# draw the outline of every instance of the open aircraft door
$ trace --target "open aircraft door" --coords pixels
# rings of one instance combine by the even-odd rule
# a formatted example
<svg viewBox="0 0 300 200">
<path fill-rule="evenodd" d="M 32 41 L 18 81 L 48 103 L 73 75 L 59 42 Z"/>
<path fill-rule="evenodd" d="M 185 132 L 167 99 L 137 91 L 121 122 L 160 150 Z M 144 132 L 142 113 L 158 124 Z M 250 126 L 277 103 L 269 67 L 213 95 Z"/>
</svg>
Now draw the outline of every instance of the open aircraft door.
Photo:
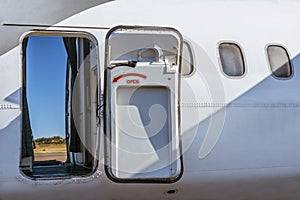
<svg viewBox="0 0 300 200">
<path fill-rule="evenodd" d="M 181 55 L 182 47 L 182 38 L 179 32 L 172 28 L 152 27 L 138 27 L 118 26 L 109 31 L 106 38 L 105 108 L 106 156 L 106 173 L 113 180 L 119 182 L 173 182 L 177 180 L 181 177 L 183 170 L 181 152 L 179 126 L 180 122 L 179 97 Z"/>
</svg>

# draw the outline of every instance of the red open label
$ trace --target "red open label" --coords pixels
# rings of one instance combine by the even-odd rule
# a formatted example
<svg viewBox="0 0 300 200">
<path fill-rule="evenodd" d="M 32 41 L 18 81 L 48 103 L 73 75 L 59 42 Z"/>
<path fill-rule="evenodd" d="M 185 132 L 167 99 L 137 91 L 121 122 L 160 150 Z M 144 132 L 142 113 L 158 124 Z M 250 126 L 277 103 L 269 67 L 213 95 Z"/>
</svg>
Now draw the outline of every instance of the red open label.
<svg viewBox="0 0 300 200">
<path fill-rule="evenodd" d="M 131 77 L 129 76 L 138 77 L 145 79 L 148 77 L 142 74 L 136 73 L 125 73 L 127 74 L 123 74 L 118 76 L 113 79 L 114 84 L 115 83 L 119 81 L 121 79 L 125 77 Z M 135 80 L 137 79 L 133 80 L 127 80 L 127 83 L 130 84 L 134 84 L 139 83 L 139 80 Z"/>
</svg>

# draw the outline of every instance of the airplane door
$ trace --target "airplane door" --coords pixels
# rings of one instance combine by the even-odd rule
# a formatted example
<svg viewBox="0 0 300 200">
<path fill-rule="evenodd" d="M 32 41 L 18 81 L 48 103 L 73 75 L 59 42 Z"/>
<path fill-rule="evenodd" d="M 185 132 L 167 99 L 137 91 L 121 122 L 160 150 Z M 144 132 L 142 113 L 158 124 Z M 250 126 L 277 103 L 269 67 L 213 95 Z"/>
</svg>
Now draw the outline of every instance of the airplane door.
<svg viewBox="0 0 300 200">
<path fill-rule="evenodd" d="M 181 62 L 182 40 L 180 33 L 176 30 L 171 28 L 153 27 L 137 27 L 119 26 L 110 30 L 106 37 L 105 109 L 105 129 L 107 138 L 106 143 L 106 173 L 113 180 L 119 182 L 173 182 L 179 179 L 183 169 L 181 157 L 179 125 L 179 93 L 180 79 L 179 75 Z"/>
</svg>

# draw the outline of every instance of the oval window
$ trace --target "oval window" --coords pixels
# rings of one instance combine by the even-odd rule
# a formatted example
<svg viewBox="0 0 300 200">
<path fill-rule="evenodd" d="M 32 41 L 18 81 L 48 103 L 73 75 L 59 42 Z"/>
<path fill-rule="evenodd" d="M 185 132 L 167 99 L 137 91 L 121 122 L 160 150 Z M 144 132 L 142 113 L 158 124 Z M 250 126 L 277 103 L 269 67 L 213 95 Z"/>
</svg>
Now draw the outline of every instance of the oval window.
<svg viewBox="0 0 300 200">
<path fill-rule="evenodd" d="M 239 46 L 233 43 L 221 43 L 219 46 L 219 52 L 222 69 L 225 74 L 229 76 L 234 76 L 234 77 L 238 76 L 242 76 L 245 72 L 245 65 L 243 55 L 241 50 Z"/>
<path fill-rule="evenodd" d="M 292 74 L 292 69 L 290 59 L 288 55 L 287 50 L 281 46 L 277 45 L 271 45 L 267 47 L 267 52 L 269 64 L 272 72 L 275 77 L 280 78 L 289 78 Z"/>
<path fill-rule="evenodd" d="M 183 42 L 182 60 L 182 64 L 181 75 L 183 76 L 187 76 L 192 74 L 194 70 L 194 61 L 192 53 L 192 49 L 190 45 L 187 42 Z"/>
</svg>

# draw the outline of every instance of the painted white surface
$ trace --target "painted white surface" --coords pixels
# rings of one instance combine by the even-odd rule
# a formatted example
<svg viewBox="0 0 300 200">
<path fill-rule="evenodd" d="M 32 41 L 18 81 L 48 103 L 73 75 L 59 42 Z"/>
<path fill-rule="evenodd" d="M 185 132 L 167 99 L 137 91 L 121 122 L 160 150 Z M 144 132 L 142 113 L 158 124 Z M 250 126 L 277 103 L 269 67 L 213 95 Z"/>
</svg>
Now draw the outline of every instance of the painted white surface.
<svg viewBox="0 0 300 200">
<path fill-rule="evenodd" d="M 299 199 L 300 169 L 299 146 L 299 106 L 300 102 L 298 66 L 300 62 L 298 55 L 300 51 L 299 1 L 294 0 L 260 1 L 213 0 L 209 1 L 155 1 L 121 0 L 94 7 L 72 16 L 57 24 L 68 26 L 92 26 L 111 27 L 122 24 L 167 26 L 177 28 L 193 46 L 197 71 L 192 77 L 182 79 L 181 103 L 187 103 L 182 106 L 182 139 L 184 166 L 184 176 L 175 184 L 158 185 L 154 184 L 116 184 L 106 178 L 103 165 L 99 165 L 100 174 L 83 180 L 41 181 L 30 181 L 23 178 L 18 172 L 20 135 L 20 110 L 4 109 L 0 111 L 0 157 L 5 159 L 0 164 L 0 199 L 63 199 L 79 197 L 84 193 L 86 199 L 264 199 Z M 19 49 L 6 48 L 16 45 L 21 34 L 30 29 L 30 27 L 6 27 L 1 37 L 3 43 L 0 47 L 3 52 L 0 57 L 0 104 L 7 104 L 6 97 L 18 90 L 21 86 Z M 246 61 L 246 76 L 240 79 L 230 79 L 222 75 L 217 55 L 217 44 L 222 41 L 236 41 L 244 50 Z M 271 78 L 267 64 L 265 46 L 272 43 L 282 44 L 287 48 L 294 64 L 294 75 L 292 79 L 284 81 Z M 104 36 L 107 31 L 87 29 L 65 28 L 51 28 L 51 29 L 88 31 L 96 36 L 100 46 L 100 62 L 103 67 L 104 50 Z M 21 23 L 46 23 L 45 18 L 40 18 L 32 12 L 31 18 Z M 1 12 L 0 23 L 15 21 L 8 14 L 4 20 Z M 168 189 L 178 189 L 178 193 L 171 195 L 164 194 Z M 24 7 L 14 7 L 13 16 Z M 226 109 L 220 110 L 226 103 L 232 103 Z M 103 153 L 103 135 L 100 150 Z M 27 3 L 28 9 L 33 9 L 32 5 Z M 11 104 L 19 107 L 19 102 Z"/>
</svg>

